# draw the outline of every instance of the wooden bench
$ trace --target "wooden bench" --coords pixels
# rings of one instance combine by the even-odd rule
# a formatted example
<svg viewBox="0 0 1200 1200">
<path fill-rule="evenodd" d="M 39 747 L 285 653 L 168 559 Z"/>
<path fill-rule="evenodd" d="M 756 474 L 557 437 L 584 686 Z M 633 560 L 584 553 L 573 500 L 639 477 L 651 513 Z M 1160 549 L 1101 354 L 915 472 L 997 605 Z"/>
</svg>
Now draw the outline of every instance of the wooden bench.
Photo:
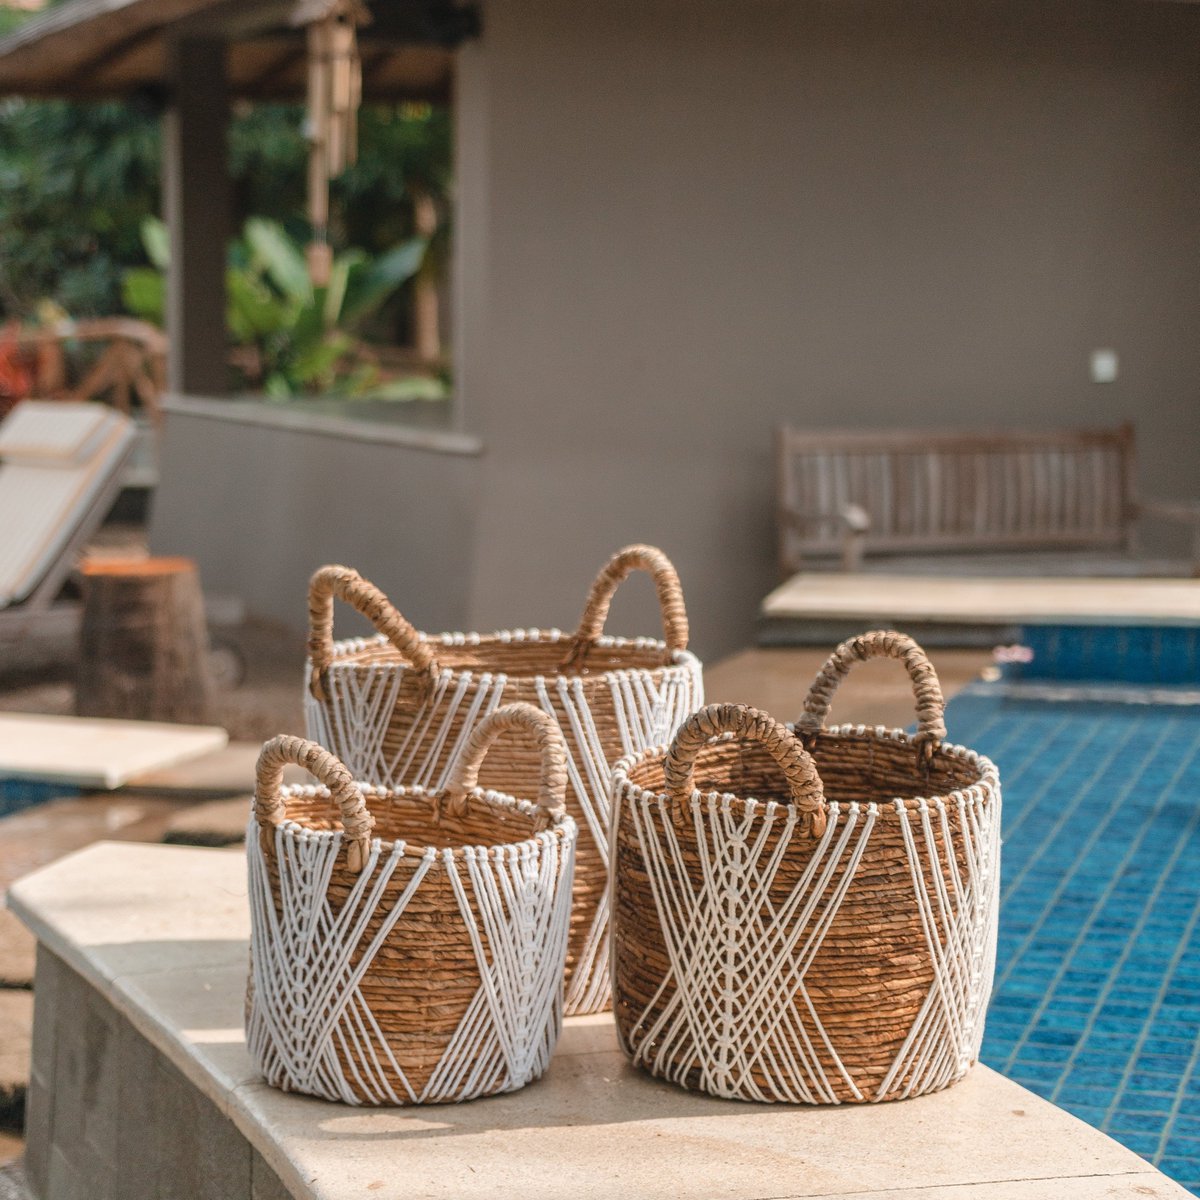
<svg viewBox="0 0 1200 1200">
<path fill-rule="evenodd" d="M 783 426 L 778 435 L 778 522 L 780 566 L 786 577 L 823 559 L 847 570 L 861 569 L 867 556 L 927 555 L 916 569 L 936 571 L 928 556 L 954 570 L 963 567 L 962 554 L 979 557 L 975 565 L 1007 574 L 1027 570 L 1056 574 L 1200 574 L 1200 503 L 1139 501 L 1135 489 L 1135 447 L 1133 427 L 1127 424 L 1114 429 L 974 432 L 870 431 L 807 432 Z M 1134 525 L 1146 515 L 1190 525 L 1193 540 L 1191 562 L 1141 564 L 1135 556 Z"/>
</svg>

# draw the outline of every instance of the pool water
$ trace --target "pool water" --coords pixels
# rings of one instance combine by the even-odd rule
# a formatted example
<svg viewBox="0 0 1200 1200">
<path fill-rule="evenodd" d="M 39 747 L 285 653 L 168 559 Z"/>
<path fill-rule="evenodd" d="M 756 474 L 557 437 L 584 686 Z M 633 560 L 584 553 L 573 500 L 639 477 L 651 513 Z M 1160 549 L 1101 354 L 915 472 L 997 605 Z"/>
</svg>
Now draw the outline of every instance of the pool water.
<svg viewBox="0 0 1200 1200">
<path fill-rule="evenodd" d="M 972 685 L 950 704 L 947 716 L 951 739 L 988 754 L 999 766 L 1005 803 L 1001 912 L 996 984 L 982 1054 L 984 1062 L 1116 1138 L 1192 1191 L 1200 1193 L 1200 705 L 1014 698 L 1004 686 Z"/>
<path fill-rule="evenodd" d="M 6 778 L 0 778 L 0 819 L 23 809 L 44 803 L 54 798 L 74 793 L 75 789 L 61 784 Z"/>
</svg>

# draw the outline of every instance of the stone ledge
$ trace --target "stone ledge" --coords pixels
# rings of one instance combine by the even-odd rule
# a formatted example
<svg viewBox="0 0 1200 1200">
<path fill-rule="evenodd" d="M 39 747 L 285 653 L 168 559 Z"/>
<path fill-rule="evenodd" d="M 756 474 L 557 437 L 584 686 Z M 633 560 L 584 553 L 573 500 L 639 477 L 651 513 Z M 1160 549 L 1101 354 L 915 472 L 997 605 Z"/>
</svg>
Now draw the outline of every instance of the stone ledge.
<svg viewBox="0 0 1200 1200">
<path fill-rule="evenodd" d="M 162 406 L 167 416 L 176 415 L 277 429 L 296 434 L 315 434 L 347 440 L 401 446 L 434 453 L 473 457 L 483 453 L 483 443 L 478 437 L 450 429 L 429 428 L 406 424 L 401 420 L 391 421 L 363 419 L 334 413 L 305 410 L 302 405 L 288 405 L 255 400 L 215 399 L 176 395 L 164 398 Z"/>
<path fill-rule="evenodd" d="M 293 1197 L 325 1200 L 370 1194 L 382 1199 L 506 1197 L 647 1200 L 801 1200 L 945 1200 L 969 1194 L 975 1200 L 1110 1200 L 1189 1195 L 1123 1146 L 983 1066 L 943 1093 L 889 1105 L 837 1108 L 765 1106 L 719 1101 L 658 1083 L 627 1066 L 607 1016 L 571 1019 L 547 1077 L 514 1095 L 454 1106 L 373 1110 L 355 1109 L 274 1091 L 261 1082 L 245 1051 L 241 1025 L 248 925 L 244 865 L 241 852 L 101 843 L 39 871 L 14 887 L 9 904 L 36 934 L 42 947 L 69 966 L 227 1120 Z M 40 990 L 34 1056 L 36 1085 L 43 1002 Z"/>
</svg>

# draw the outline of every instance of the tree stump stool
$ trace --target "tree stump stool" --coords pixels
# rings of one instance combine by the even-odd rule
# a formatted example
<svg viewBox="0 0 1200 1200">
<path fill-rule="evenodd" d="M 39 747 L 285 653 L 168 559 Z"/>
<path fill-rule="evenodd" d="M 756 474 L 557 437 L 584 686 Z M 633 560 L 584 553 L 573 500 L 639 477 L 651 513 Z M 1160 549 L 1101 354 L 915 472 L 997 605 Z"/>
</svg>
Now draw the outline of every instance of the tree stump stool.
<svg viewBox="0 0 1200 1200">
<path fill-rule="evenodd" d="M 211 720 L 212 686 L 208 666 L 208 641 L 203 598 L 195 562 L 181 557 L 155 557 L 139 559 L 91 559 L 82 563 L 83 611 L 76 702 L 78 715 L 203 724 Z"/>
</svg>

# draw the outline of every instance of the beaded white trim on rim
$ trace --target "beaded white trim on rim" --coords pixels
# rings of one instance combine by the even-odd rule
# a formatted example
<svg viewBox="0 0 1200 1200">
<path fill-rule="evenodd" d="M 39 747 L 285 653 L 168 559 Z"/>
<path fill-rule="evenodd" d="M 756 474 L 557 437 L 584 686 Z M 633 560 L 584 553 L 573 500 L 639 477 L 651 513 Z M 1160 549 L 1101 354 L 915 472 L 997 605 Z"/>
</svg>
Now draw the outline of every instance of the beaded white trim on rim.
<svg viewBox="0 0 1200 1200">
<path fill-rule="evenodd" d="M 718 1096 L 748 1100 L 836 1104 L 835 1080 L 858 1100 L 877 1101 L 892 1093 L 909 1096 L 939 1089 L 961 1077 L 978 1057 L 995 966 L 999 892 L 1001 798 L 998 773 L 991 761 L 961 746 L 943 744 L 940 748 L 979 771 L 979 782 L 942 797 L 828 805 L 827 829 L 815 844 L 803 845 L 807 864 L 791 893 L 764 917 L 765 902 L 798 823 L 794 805 L 713 792 L 692 794 L 690 816 L 701 861 L 700 884 L 678 866 L 679 848 L 669 799 L 632 783 L 628 773 L 645 755 L 626 756 L 614 767 L 611 792 L 614 831 L 627 805 L 650 883 L 669 965 L 651 1001 L 621 1039 L 634 1063 L 686 1087 L 686 1075 L 698 1069 L 700 1088 Z M 923 1005 L 883 1080 L 868 1095 L 853 1078 L 807 989 L 806 977 L 842 904 L 877 822 L 890 811 L 901 821 L 907 870 L 934 976 Z M 844 725 L 827 728 L 827 736 L 868 736 L 917 744 L 908 734 L 879 727 Z M 771 1062 L 766 1088 L 754 1077 L 756 1065 Z M 672 985 L 675 992 L 655 1018 L 653 1008 Z M 782 820 L 783 831 L 773 845 L 769 836 Z M 835 1079 L 826 1071 L 821 1056 L 833 1062 Z M 952 809 L 959 819 L 957 836 L 948 816 Z M 665 744 L 648 753 L 665 756 Z"/>
</svg>

